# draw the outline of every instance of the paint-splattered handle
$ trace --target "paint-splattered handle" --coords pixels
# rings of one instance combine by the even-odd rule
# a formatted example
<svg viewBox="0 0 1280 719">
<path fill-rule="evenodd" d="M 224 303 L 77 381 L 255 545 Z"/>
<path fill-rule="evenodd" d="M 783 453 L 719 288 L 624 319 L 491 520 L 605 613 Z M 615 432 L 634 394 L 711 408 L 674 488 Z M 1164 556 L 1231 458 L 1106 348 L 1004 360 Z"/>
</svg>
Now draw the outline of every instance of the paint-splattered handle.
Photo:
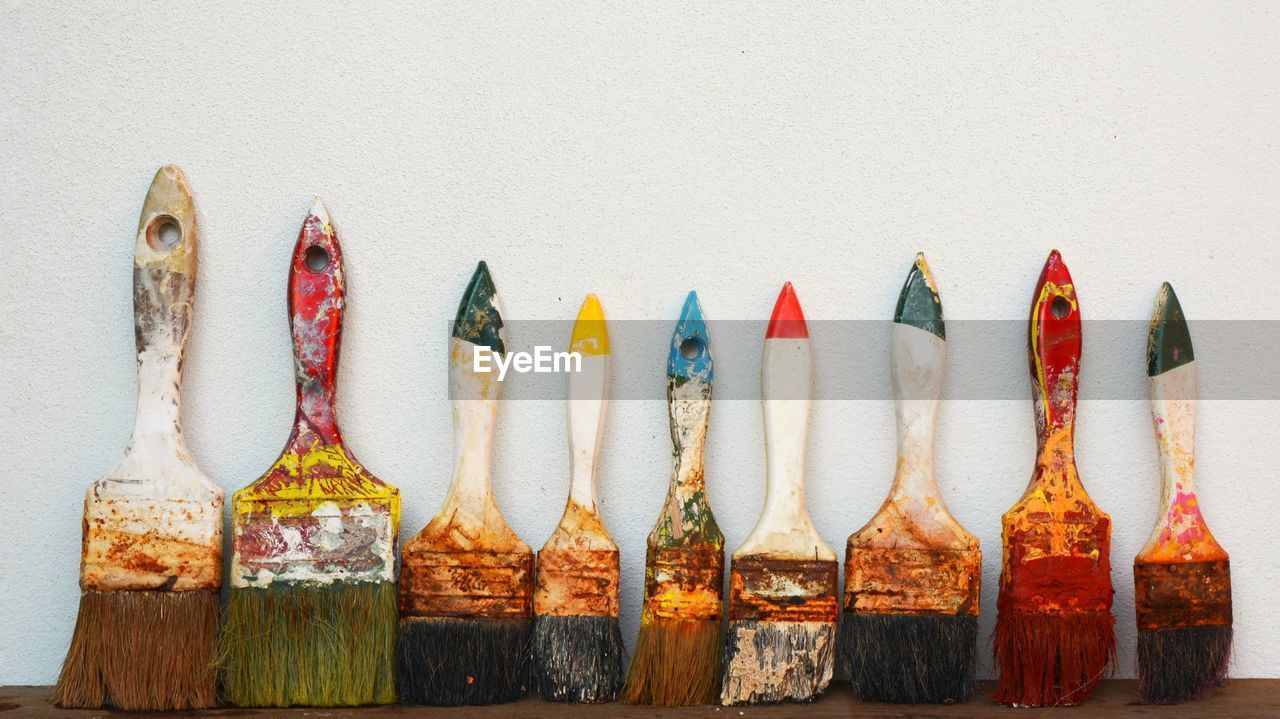
<svg viewBox="0 0 1280 719">
<path fill-rule="evenodd" d="M 134 253 L 134 310 L 137 348 L 141 359 L 154 354 L 164 356 L 166 364 L 180 365 L 189 329 L 195 291 L 198 239 L 194 206 L 185 176 L 177 166 L 167 164 L 156 172 L 144 202 L 139 221 Z"/>
<path fill-rule="evenodd" d="M 1068 270 L 1058 251 L 1054 250 L 1047 260 L 1035 290 L 1030 316 L 1028 349 L 1040 438 L 1043 443 L 1050 436 L 1073 428 L 1078 389 L 1078 378 L 1081 353 L 1081 327 L 1080 312 L 1074 285 Z"/>
<path fill-rule="evenodd" d="M 334 391 L 345 302 L 344 270 L 340 246 L 325 207 L 317 198 L 304 221 L 293 254 L 289 277 L 289 307 L 298 398 L 298 421 L 327 444 L 340 444 L 334 405 Z"/>
</svg>

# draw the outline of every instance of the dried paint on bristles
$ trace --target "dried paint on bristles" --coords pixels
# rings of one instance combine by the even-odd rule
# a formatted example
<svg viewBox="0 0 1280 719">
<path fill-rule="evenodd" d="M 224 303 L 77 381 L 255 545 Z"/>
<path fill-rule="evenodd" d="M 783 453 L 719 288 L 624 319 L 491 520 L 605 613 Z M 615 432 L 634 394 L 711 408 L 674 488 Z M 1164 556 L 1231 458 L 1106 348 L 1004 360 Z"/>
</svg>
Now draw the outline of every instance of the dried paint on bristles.
<svg viewBox="0 0 1280 719">
<path fill-rule="evenodd" d="M 1150 325 L 1148 348 L 1149 387 L 1162 475 L 1161 502 L 1153 531 L 1134 561 L 1136 617 L 1139 634 L 1137 661 L 1140 697 L 1144 703 L 1169 704 L 1201 698 L 1226 682 L 1232 638 L 1232 601 L 1229 557 L 1208 528 L 1196 493 L 1194 450 L 1196 379 L 1194 356 L 1188 324 L 1171 286 L 1165 282 L 1156 301 Z"/>
<path fill-rule="evenodd" d="M 400 513 L 399 490 L 379 480 L 361 466 L 344 445 L 337 420 L 335 386 L 345 302 L 345 274 L 340 245 L 326 209 L 317 198 L 306 217 L 294 249 L 288 287 L 289 316 L 293 339 L 297 406 L 294 425 L 284 451 L 266 474 L 234 495 L 232 517 L 233 530 L 232 589 L 222 641 L 225 694 L 231 703 L 243 706 L 327 706 L 389 703 L 395 700 L 394 659 L 396 553 Z"/>
<path fill-rule="evenodd" d="M 1037 420 L 1038 456 L 1032 479 L 1020 501 L 1002 517 L 1003 558 L 996 630 L 993 645 L 1000 676 L 994 698 L 1001 703 L 1028 706 L 1078 704 L 1089 698 L 1098 682 L 1109 670 L 1115 655 L 1114 619 L 1111 613 L 1113 590 L 1110 577 L 1110 518 L 1093 504 L 1078 476 L 1074 456 L 1074 426 L 1081 345 L 1080 311 L 1072 278 L 1056 249 L 1047 261 L 1034 293 L 1029 330 L 1029 352 Z"/>
<path fill-rule="evenodd" d="M 810 702 L 824 691 L 833 674 L 838 603 L 838 558 L 813 527 L 804 502 L 804 475 L 812 390 L 812 357 L 803 311 L 791 283 L 786 283 L 780 292 L 763 343 L 761 365 L 761 392 L 766 452 L 765 472 L 766 496 L 762 512 L 750 534 L 734 552 L 731 567 L 729 613 L 722 672 L 721 704 Z"/>
<path fill-rule="evenodd" d="M 496 373 L 476 369 L 474 358 L 479 347 L 501 354 L 508 344 L 497 291 L 485 262 L 478 263 L 459 305 L 451 342 L 449 370 L 456 440 L 453 484 L 441 510 L 403 548 L 401 563 L 398 669 L 400 695 L 403 702 L 446 706 L 508 702 L 523 697 L 529 685 L 534 557 L 530 548 L 512 531 L 499 510 L 490 483 L 492 444 L 500 386 Z"/>
<path fill-rule="evenodd" d="M 776 558 L 754 554 L 734 559 L 731 566 L 729 623 L 726 634 L 721 699 L 722 704 L 767 703 L 787 701 L 803 702 L 815 700 L 830 682 L 834 668 L 836 624 L 838 613 L 838 566 L 834 560 L 798 560 L 790 557 Z"/>
<path fill-rule="evenodd" d="M 645 594 L 639 634 L 621 697 L 629 703 L 680 706 L 714 702 L 720 681 L 721 629 L 724 559 L 722 534 L 712 514 L 705 488 L 703 459 L 714 372 L 707 327 L 695 292 L 688 295 L 670 345 L 667 369 L 668 408 L 673 444 L 673 470 L 663 510 L 647 541 Z"/>
</svg>

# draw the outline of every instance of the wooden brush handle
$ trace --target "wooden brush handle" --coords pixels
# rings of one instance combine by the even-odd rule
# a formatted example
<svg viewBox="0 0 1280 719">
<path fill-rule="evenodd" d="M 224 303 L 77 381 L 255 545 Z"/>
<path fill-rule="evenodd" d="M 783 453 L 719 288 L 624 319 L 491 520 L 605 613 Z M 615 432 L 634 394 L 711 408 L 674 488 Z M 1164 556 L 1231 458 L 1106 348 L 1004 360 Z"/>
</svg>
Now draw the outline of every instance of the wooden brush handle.
<svg viewBox="0 0 1280 719">
<path fill-rule="evenodd" d="M 1038 442 L 1042 455 L 1047 449 L 1073 457 L 1072 445 L 1081 353 L 1081 329 L 1080 312 L 1072 279 L 1059 253 L 1054 249 L 1046 263 L 1035 290 L 1029 325 L 1029 356 L 1037 420 Z"/>
<path fill-rule="evenodd" d="M 570 350 L 581 354 L 582 364 L 579 372 L 570 372 L 567 379 L 566 396 L 571 473 L 570 500 L 594 513 L 596 506 L 596 472 L 602 441 L 607 408 L 608 385 L 610 374 L 610 350 L 603 312 L 595 295 L 590 295 L 585 301 L 575 325 Z"/>
<path fill-rule="evenodd" d="M 195 292 L 198 240 L 194 206 L 184 174 L 176 166 L 168 165 L 158 170 L 146 197 L 140 216 L 134 254 L 134 311 L 136 342 L 138 354 L 138 404 L 134 434 L 135 443 L 143 436 L 157 435 L 177 437 L 180 433 L 180 390 L 182 366 L 188 338 Z"/>
<path fill-rule="evenodd" d="M 897 463 L 891 497 L 908 496 L 914 501 L 934 500 L 940 505 L 940 495 L 936 482 L 933 451 L 936 424 L 946 360 L 946 342 L 935 334 L 907 324 L 895 323 L 892 328 L 891 375 L 897 425 Z"/>
<path fill-rule="evenodd" d="M 289 275 L 288 302 L 293 343 L 297 393 L 297 408 L 293 444 L 302 451 L 308 450 L 315 439 L 326 445 L 342 444 L 337 422 L 334 395 L 345 301 L 345 275 L 340 246 L 325 207 L 317 198 L 304 221 L 294 249 Z"/>
</svg>

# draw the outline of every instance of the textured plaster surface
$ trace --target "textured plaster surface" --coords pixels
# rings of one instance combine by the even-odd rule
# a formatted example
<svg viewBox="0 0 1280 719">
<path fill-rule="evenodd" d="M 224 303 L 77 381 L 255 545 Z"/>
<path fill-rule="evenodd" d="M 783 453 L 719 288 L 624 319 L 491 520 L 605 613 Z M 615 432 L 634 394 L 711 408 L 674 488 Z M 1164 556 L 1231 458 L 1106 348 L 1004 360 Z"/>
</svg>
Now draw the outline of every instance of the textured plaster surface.
<svg viewBox="0 0 1280 719">
<path fill-rule="evenodd" d="M 295 408 L 284 285 L 297 228 L 315 194 L 324 197 L 342 237 L 349 287 L 338 402 L 347 443 L 373 473 L 402 490 L 404 540 L 438 510 L 452 477 L 447 323 L 477 259 L 489 260 L 510 319 L 558 319 L 568 328 L 586 292 L 598 292 L 610 319 L 673 322 L 692 287 L 712 319 L 766 319 L 783 280 L 794 281 L 813 332 L 815 398 L 862 372 L 884 377 L 884 401 L 814 401 L 805 496 L 817 531 L 834 548 L 873 515 L 894 476 L 895 430 L 886 341 L 854 357 L 823 350 L 820 320 L 889 320 L 915 251 L 925 249 L 946 303 L 952 370 L 978 353 L 1026 392 L 1020 400 L 943 401 L 938 421 L 937 480 L 951 512 L 984 546 L 981 669 L 988 672 L 1001 516 L 1025 490 L 1036 449 L 1024 340 L 965 342 L 956 319 L 1023 319 L 1047 250 L 1058 245 L 1073 270 L 1086 318 L 1137 320 L 1127 346 L 1085 342 L 1083 381 L 1105 351 L 1131 352 L 1135 400 L 1080 402 L 1076 448 L 1080 473 L 1091 495 L 1112 518 L 1120 676 L 1131 675 L 1135 637 L 1130 566 L 1156 515 L 1159 473 L 1144 378 L 1145 323 L 1161 281 L 1172 281 L 1192 324 L 1202 394 L 1225 382 L 1220 350 L 1199 340 L 1197 320 L 1276 319 L 1274 275 L 1280 263 L 1280 12 L 1268 1 L 1212 5 L 877 7 L 831 2 L 710 7 L 673 3 L 532 6 L 416 3 L 130 7 L 93 0 L 72 6 L 5 1 L 0 16 L 0 240 L 6 272 L 0 287 L 0 433 L 6 445 L 0 492 L 0 684 L 52 683 L 74 623 L 83 491 L 118 461 L 130 435 L 136 391 L 131 276 L 134 231 L 142 198 L 158 165 L 178 162 L 191 182 L 201 229 L 198 293 L 185 379 L 185 436 L 202 469 L 230 493 L 260 475 L 281 451 Z M 1280 562 L 1274 549 L 1278 402 L 1210 400 L 1198 407 L 1197 462 L 1201 507 L 1233 562 L 1237 676 L 1280 676 Z M 662 343 L 640 347 L 614 342 L 614 377 L 652 376 L 653 400 L 611 402 L 599 470 L 600 511 L 621 549 L 623 637 L 632 642 L 640 615 L 645 539 L 667 490 L 670 456 Z M 504 515 L 524 542 L 540 547 L 560 519 L 568 478 L 564 401 L 504 401 L 499 410 L 492 483 Z M 738 547 L 756 522 L 765 492 L 760 402 L 715 400 L 706 457 L 708 490 L 728 547 Z M 741 353 L 716 350 L 716 397 L 745 396 L 759 383 L 759 344 Z"/>
</svg>

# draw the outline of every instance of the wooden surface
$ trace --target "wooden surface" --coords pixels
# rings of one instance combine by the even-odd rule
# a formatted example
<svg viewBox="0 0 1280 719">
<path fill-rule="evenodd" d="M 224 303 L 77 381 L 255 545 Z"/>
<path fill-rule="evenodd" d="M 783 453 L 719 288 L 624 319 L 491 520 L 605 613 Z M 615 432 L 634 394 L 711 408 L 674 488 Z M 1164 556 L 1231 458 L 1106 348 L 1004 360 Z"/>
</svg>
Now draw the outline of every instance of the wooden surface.
<svg viewBox="0 0 1280 719">
<path fill-rule="evenodd" d="M 813 719 L 880 717 L 888 719 L 928 719 L 1008 717 L 1070 717 L 1076 719 L 1123 717 L 1212 717 L 1216 719 L 1273 719 L 1280 715 L 1280 680 L 1238 680 L 1212 698 L 1195 703 L 1169 707 L 1142 706 L 1135 703 L 1135 686 L 1133 681 L 1109 681 L 1101 684 L 1093 699 L 1079 707 L 1051 709 L 1016 709 L 994 705 L 987 697 L 992 684 L 986 683 L 980 696 L 961 706 L 904 706 L 860 703 L 845 684 L 836 685 L 813 704 L 746 707 L 698 707 L 679 709 L 661 709 L 614 704 L 596 705 L 561 705 L 528 698 L 520 703 L 478 707 L 439 708 L 392 706 L 345 709 L 323 709 L 258 710 L 230 708 L 163 714 L 174 717 L 322 717 L 329 719 L 400 716 L 415 717 L 492 717 L 505 719 L 511 717 L 705 717 L 729 718 L 741 716 L 770 717 L 805 717 Z M 0 719 L 11 717 L 38 719 L 53 717 L 140 717 L 140 713 L 55 709 L 48 704 L 49 687 L 0 687 Z"/>
</svg>

